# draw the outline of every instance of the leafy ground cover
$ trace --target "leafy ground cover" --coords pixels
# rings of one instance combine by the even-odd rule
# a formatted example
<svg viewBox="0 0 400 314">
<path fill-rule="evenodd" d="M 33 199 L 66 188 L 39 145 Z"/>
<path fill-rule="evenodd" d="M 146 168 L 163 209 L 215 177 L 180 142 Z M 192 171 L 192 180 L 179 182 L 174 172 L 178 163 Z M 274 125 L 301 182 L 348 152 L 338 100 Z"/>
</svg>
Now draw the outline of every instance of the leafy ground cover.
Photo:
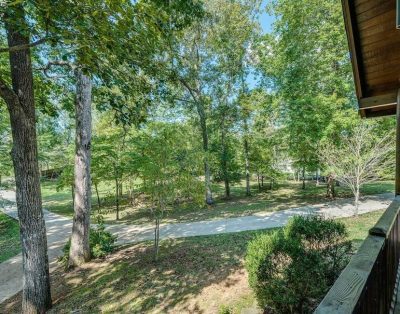
<svg viewBox="0 0 400 314">
<path fill-rule="evenodd" d="M 20 252 L 19 226 L 18 221 L 11 218 L 4 214 L 0 210 L 0 263 L 16 255 Z"/>
<path fill-rule="evenodd" d="M 65 274 L 60 266 L 52 276 L 52 293 L 54 301 L 53 313 L 69 313 L 73 312 L 86 313 L 127 313 L 217 313 L 223 310 L 238 313 L 245 308 L 256 308 L 255 300 L 248 286 L 247 277 L 243 264 L 247 243 L 260 233 L 272 232 L 269 230 L 261 230 L 211 236 L 206 236 L 162 241 L 158 263 L 154 263 L 153 256 L 152 243 L 146 242 L 123 248 L 109 257 L 92 261 L 81 268 Z M 339 219 L 345 223 L 349 231 L 349 237 L 357 248 L 367 235 L 368 230 L 376 223 L 383 211 L 377 211 L 356 217 Z M 0 306 L 0 313 L 19 313 L 21 296 L 18 294 Z"/>
<path fill-rule="evenodd" d="M 227 218 L 248 215 L 263 211 L 276 211 L 284 209 L 326 202 L 326 187 L 323 183 L 316 187 L 315 182 L 308 182 L 305 191 L 301 187 L 301 183 L 293 181 L 284 181 L 276 183 L 273 190 L 269 190 L 269 182 L 264 187 L 260 193 L 254 181 L 252 187 L 252 196 L 245 197 L 245 182 L 243 181 L 231 188 L 232 196 L 229 200 L 223 198 L 223 186 L 219 184 L 214 184 L 215 205 L 203 208 L 193 207 L 189 205 L 176 205 L 165 212 L 164 223 L 173 222 L 183 222 L 212 219 L 222 217 Z M 67 216 L 73 216 L 71 191 L 66 190 L 56 191 L 56 181 L 42 181 L 43 206 L 49 210 Z M 134 205 L 128 204 L 128 200 L 123 196 L 121 202 L 120 222 L 138 224 L 151 222 L 151 217 L 146 206 L 146 200 L 142 194 L 136 197 Z M 113 187 L 104 183 L 99 186 L 99 192 L 102 203 L 101 211 L 107 223 L 116 223 L 115 218 L 114 194 Z M 394 183 L 390 181 L 382 181 L 364 186 L 361 193 L 367 195 L 390 192 L 394 191 Z M 336 188 L 338 198 L 352 198 L 352 193 L 346 188 L 340 186 Z M 96 196 L 93 192 L 93 212 L 98 210 Z"/>
</svg>

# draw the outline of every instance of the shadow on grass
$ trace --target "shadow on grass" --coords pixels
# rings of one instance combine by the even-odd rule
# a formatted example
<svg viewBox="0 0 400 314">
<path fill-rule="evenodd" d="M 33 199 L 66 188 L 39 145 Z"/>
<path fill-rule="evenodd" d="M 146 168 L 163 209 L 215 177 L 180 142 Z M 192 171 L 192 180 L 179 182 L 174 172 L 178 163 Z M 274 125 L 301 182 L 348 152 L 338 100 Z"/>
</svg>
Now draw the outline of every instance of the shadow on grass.
<svg viewBox="0 0 400 314">
<path fill-rule="evenodd" d="M 122 249 L 104 260 L 99 260 L 86 264 L 83 268 L 72 271 L 66 274 L 59 268 L 52 276 L 52 282 L 54 306 L 51 313 L 62 313 L 74 311 L 81 313 L 116 312 L 142 313 L 149 312 L 167 312 L 172 311 L 180 313 L 203 313 L 204 304 L 196 298 L 204 288 L 216 285 L 221 285 L 226 289 L 237 284 L 239 279 L 243 282 L 243 261 L 248 242 L 258 234 L 271 231 L 256 231 L 233 234 L 189 238 L 181 240 L 162 240 L 159 261 L 155 264 L 152 243 L 147 242 Z M 5 305 L 5 313 L 18 312 L 19 308 L 20 296 L 16 296 Z M 231 275 L 239 271 L 242 273 L 240 278 Z M 208 297 L 204 302 L 210 302 Z"/>
</svg>

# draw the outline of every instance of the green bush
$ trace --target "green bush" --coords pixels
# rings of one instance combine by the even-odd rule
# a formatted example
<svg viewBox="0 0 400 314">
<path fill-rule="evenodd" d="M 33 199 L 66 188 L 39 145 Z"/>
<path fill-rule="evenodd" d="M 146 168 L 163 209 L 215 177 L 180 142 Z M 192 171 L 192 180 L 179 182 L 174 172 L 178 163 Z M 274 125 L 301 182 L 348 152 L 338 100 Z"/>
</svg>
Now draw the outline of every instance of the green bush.
<svg viewBox="0 0 400 314">
<path fill-rule="evenodd" d="M 221 305 L 218 311 L 218 314 L 232 314 L 233 312 L 231 308 L 225 305 Z"/>
<path fill-rule="evenodd" d="M 269 312 L 284 313 L 306 313 L 311 312 L 325 294 L 348 262 L 352 251 L 351 241 L 346 240 L 347 232 L 343 224 L 333 220 L 324 220 L 317 216 L 297 216 L 291 220 L 285 228 L 270 234 L 260 235 L 249 244 L 246 259 L 246 268 L 249 274 L 249 283 L 254 292 L 260 306 Z"/>
<path fill-rule="evenodd" d="M 90 244 L 91 258 L 97 258 L 104 257 L 109 254 L 112 253 L 115 247 L 115 242 L 117 237 L 113 235 L 109 232 L 105 230 L 104 219 L 100 215 L 96 217 L 97 219 L 97 224 L 95 227 L 91 227 L 90 230 L 89 240 Z M 69 253 L 71 244 L 70 238 L 63 248 L 63 253 L 59 260 L 66 268 L 68 264 Z"/>
</svg>

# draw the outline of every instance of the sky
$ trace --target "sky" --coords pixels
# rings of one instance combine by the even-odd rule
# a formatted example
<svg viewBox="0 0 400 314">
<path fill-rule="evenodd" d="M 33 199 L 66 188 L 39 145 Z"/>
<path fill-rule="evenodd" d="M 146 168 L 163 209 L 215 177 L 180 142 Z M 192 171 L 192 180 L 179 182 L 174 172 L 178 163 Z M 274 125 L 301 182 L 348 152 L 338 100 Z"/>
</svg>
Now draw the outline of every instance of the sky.
<svg viewBox="0 0 400 314">
<path fill-rule="evenodd" d="M 268 33 L 271 32 L 272 28 L 272 24 L 273 24 L 275 19 L 274 16 L 269 15 L 266 11 L 265 8 L 266 5 L 268 0 L 264 0 L 262 4 L 262 14 L 260 14 L 259 19 L 260 24 L 264 33 Z M 247 82 L 249 86 L 250 90 L 251 89 L 257 86 L 257 81 L 253 74 L 249 74 L 247 78 Z"/>
<path fill-rule="evenodd" d="M 262 4 L 263 10 L 263 12 L 260 16 L 259 20 L 264 33 L 270 32 L 271 30 L 272 25 L 274 21 L 274 17 L 266 13 L 268 12 L 265 11 L 265 7 L 268 1 L 264 0 Z"/>
</svg>

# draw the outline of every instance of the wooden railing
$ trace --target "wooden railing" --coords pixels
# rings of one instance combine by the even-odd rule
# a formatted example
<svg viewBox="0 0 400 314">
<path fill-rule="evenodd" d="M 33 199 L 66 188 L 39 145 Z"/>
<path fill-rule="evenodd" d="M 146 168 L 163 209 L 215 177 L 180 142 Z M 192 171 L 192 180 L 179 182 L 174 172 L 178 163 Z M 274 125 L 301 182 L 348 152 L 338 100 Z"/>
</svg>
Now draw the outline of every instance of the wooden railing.
<svg viewBox="0 0 400 314">
<path fill-rule="evenodd" d="M 396 297 L 399 281 L 400 235 L 399 237 L 400 225 L 400 197 L 396 197 L 374 227 L 370 230 L 368 236 L 334 284 L 318 307 L 315 312 L 319 314 L 336 313 L 344 314 L 349 313 L 380 313 L 384 314 L 393 312 L 396 301 Z"/>
</svg>

